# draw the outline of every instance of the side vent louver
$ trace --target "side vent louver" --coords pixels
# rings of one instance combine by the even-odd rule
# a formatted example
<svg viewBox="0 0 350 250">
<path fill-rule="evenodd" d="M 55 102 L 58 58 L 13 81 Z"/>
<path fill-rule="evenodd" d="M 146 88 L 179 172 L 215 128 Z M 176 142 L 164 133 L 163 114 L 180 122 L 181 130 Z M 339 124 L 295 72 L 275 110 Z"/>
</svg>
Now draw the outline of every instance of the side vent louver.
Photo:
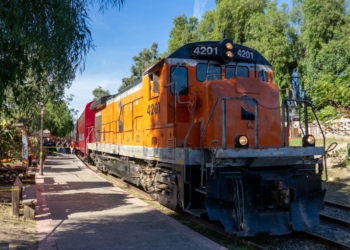
<svg viewBox="0 0 350 250">
<path fill-rule="evenodd" d="M 174 150 L 173 143 L 173 139 L 168 139 L 168 148 L 167 152 L 168 154 L 168 159 L 174 159 Z"/>
</svg>

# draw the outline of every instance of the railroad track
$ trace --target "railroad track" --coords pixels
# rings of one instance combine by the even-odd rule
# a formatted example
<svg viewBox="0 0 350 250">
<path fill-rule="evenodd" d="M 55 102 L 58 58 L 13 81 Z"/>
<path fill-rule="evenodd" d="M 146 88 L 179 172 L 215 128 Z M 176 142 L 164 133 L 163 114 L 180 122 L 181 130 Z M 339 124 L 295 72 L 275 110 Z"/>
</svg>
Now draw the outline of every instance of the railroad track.
<svg viewBox="0 0 350 250">
<path fill-rule="evenodd" d="M 196 217 L 181 210 L 176 210 L 175 213 L 182 217 L 187 219 L 196 224 L 200 225 L 225 237 L 231 239 L 235 242 L 248 246 L 252 249 L 261 250 L 269 249 L 252 241 L 245 238 L 240 238 L 234 235 L 229 234 L 221 227 L 215 225 L 208 221 L 203 220 Z M 350 245 L 343 244 L 328 238 L 319 235 L 311 231 L 304 231 L 302 232 L 294 233 L 293 236 L 296 236 L 301 239 L 310 240 L 331 248 L 334 249 L 350 249 Z M 112 175 L 108 175 L 108 176 L 112 183 L 116 184 L 120 187 L 131 191 L 141 196 L 147 200 L 153 200 L 148 193 L 133 185 L 124 181 L 121 179 Z M 331 223 L 334 225 L 341 227 L 345 229 L 350 229 L 350 222 L 344 221 L 339 219 L 322 213 L 320 215 L 320 219 L 322 223 Z M 331 207 L 344 210 L 350 212 L 350 207 L 344 206 L 339 204 L 335 204 L 327 201 L 325 203 L 326 207 Z M 89 164 L 82 159 L 78 156 L 83 163 L 89 168 L 96 173 L 101 173 L 96 167 Z"/>
<path fill-rule="evenodd" d="M 333 233 L 329 233 L 327 236 L 321 235 L 325 233 L 324 232 L 320 235 L 319 233 L 311 231 L 307 231 L 301 232 L 308 237 L 322 244 L 332 248 L 339 249 L 350 249 L 350 240 L 347 240 L 348 235 L 350 235 L 350 207 L 328 201 L 325 201 L 325 211 L 319 214 L 321 223 L 319 227 L 320 228 L 324 227 L 328 228 L 333 227 L 332 232 L 337 231 L 338 236 L 336 240 L 332 239 Z M 322 232 L 322 229 L 317 231 Z M 345 240 L 346 244 L 343 244 Z"/>
<path fill-rule="evenodd" d="M 350 207 L 336 203 L 331 202 L 329 201 L 325 201 L 325 206 L 331 208 L 342 210 L 348 212 L 347 215 L 348 220 L 344 220 L 322 213 L 320 213 L 320 219 L 323 221 L 331 223 L 347 229 L 350 229 Z"/>
</svg>

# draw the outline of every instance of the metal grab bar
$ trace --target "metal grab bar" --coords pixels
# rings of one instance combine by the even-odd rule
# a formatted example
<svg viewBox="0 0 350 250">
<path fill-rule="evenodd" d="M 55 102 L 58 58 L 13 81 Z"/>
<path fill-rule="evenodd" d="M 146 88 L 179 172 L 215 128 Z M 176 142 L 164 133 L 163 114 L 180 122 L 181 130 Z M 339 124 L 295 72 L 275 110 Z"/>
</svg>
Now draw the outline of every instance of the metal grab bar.
<svg viewBox="0 0 350 250">
<path fill-rule="evenodd" d="M 286 98 L 282 100 L 282 146 L 285 147 L 285 121 L 286 123 L 285 111 L 287 111 L 287 124 L 289 121 L 289 116 L 288 109 L 289 107 L 288 102 L 304 103 L 304 107 L 305 125 L 305 135 L 307 135 L 309 131 L 308 117 L 307 108 L 311 107 L 314 116 L 321 133 L 323 138 L 323 147 L 325 148 L 326 144 L 325 143 L 325 135 L 321 125 L 316 114 L 314 107 L 311 102 L 312 101 L 300 99 Z M 322 156 L 324 160 L 325 169 L 326 181 L 328 180 L 327 162 L 326 159 L 326 150 Z M 298 123 L 301 124 L 301 122 Z M 300 115 L 299 118 L 300 120 Z"/>
<path fill-rule="evenodd" d="M 186 174 L 187 169 L 186 164 L 188 156 L 187 157 L 187 152 L 186 148 L 187 146 L 187 142 L 189 135 L 193 128 L 194 124 L 194 105 L 192 102 L 188 101 L 183 102 L 183 101 L 180 100 L 180 96 L 178 92 L 177 91 L 177 82 L 172 82 L 168 84 L 167 83 L 166 87 L 168 86 L 175 85 L 175 95 L 174 112 L 175 116 L 174 121 L 174 125 L 176 125 L 176 105 L 177 101 L 179 104 L 189 104 L 191 107 L 191 124 L 189 129 L 184 139 L 184 165 L 184 182 L 185 184 L 189 184 L 192 182 L 186 180 L 187 178 L 187 172 Z"/>
<path fill-rule="evenodd" d="M 226 101 L 229 100 L 235 100 L 242 101 L 251 100 L 254 102 L 255 110 L 255 147 L 258 148 L 258 102 L 256 98 L 242 97 L 219 97 L 214 104 L 214 105 L 210 113 L 207 121 L 203 129 L 200 137 L 201 157 L 202 158 L 201 165 L 201 179 L 200 183 L 202 188 L 205 188 L 204 183 L 204 170 L 205 172 L 204 163 L 204 156 L 203 137 L 216 109 L 217 105 L 218 105 L 219 101 L 222 101 L 222 148 L 226 150 L 226 135 L 227 137 L 226 128 Z"/>
</svg>

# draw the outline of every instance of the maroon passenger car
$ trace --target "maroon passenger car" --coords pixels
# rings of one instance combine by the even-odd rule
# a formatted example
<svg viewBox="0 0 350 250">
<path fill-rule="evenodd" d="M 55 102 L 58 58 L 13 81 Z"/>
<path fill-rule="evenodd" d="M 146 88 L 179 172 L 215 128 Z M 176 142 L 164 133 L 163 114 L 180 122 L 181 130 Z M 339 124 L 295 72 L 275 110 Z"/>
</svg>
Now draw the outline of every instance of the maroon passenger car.
<svg viewBox="0 0 350 250">
<path fill-rule="evenodd" d="M 76 135 L 76 140 L 78 143 L 77 154 L 79 154 L 82 156 L 87 156 L 87 152 L 86 143 L 88 142 L 92 142 L 92 136 L 89 136 L 88 128 L 94 126 L 95 124 L 95 111 L 91 110 L 90 109 L 91 104 L 95 101 L 90 101 L 85 107 L 85 108 L 79 117 L 77 121 L 75 126 L 77 130 Z"/>
</svg>

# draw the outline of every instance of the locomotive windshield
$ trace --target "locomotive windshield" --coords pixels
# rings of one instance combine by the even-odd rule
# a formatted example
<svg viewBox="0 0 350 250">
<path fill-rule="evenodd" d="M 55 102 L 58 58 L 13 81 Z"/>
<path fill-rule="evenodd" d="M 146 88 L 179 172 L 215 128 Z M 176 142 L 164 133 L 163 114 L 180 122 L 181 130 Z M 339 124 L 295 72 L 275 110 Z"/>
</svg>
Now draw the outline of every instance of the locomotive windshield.
<svg viewBox="0 0 350 250">
<path fill-rule="evenodd" d="M 259 78 L 261 78 L 261 81 L 266 82 L 268 81 L 268 77 L 266 76 L 268 76 L 266 71 L 262 70 L 260 72 L 259 70 L 258 77 Z"/>
<path fill-rule="evenodd" d="M 225 69 L 225 75 L 226 79 L 228 79 L 232 78 L 236 76 L 241 77 L 249 77 L 249 71 L 247 67 L 245 66 L 228 65 Z"/>
<path fill-rule="evenodd" d="M 199 63 L 196 67 L 196 77 L 198 81 L 203 82 L 207 80 L 217 80 L 222 79 L 221 69 L 221 65 L 217 64 L 213 64 Z M 249 71 L 248 67 L 244 66 L 228 65 L 225 68 L 225 78 L 228 79 L 232 78 L 236 76 L 241 77 L 249 77 Z M 267 74 L 265 71 L 260 74 L 259 72 L 259 78 L 266 79 L 267 79 Z"/>
<path fill-rule="evenodd" d="M 212 80 L 221 79 L 221 66 L 218 64 L 214 64 L 198 63 L 196 69 L 196 74 L 197 80 L 202 82 L 206 80 Z"/>
</svg>

